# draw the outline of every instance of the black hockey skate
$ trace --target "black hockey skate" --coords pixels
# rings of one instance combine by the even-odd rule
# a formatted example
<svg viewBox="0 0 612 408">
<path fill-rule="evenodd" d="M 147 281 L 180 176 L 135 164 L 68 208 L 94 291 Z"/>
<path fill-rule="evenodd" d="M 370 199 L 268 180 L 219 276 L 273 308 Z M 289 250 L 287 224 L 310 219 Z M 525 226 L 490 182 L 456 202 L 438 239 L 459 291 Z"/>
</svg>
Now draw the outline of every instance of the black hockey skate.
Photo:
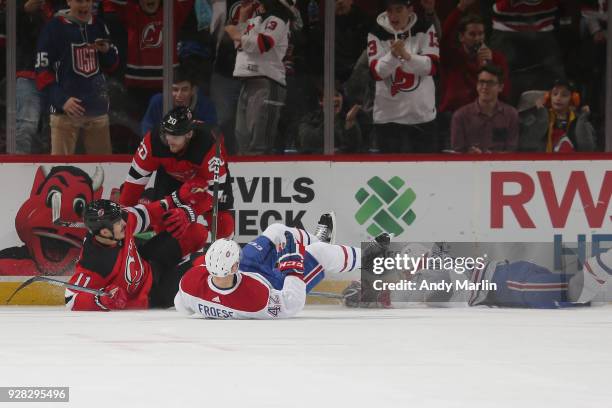
<svg viewBox="0 0 612 408">
<path fill-rule="evenodd" d="M 336 224 L 334 212 L 329 212 L 321 215 L 317 226 L 314 235 L 322 242 L 333 244 L 335 243 L 335 224 Z"/>
</svg>

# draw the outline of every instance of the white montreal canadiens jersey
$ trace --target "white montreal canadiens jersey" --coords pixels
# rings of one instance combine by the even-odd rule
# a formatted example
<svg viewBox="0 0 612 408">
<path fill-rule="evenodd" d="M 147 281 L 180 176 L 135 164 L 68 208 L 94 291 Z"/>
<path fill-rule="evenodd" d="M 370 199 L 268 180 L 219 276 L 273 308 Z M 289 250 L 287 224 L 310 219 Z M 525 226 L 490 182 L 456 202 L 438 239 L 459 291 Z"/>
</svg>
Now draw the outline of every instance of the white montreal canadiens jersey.
<svg viewBox="0 0 612 408">
<path fill-rule="evenodd" d="M 289 39 L 289 25 L 281 19 L 273 15 L 255 16 L 249 20 L 242 36 L 241 43 L 237 55 L 234 73 L 234 77 L 266 77 L 286 86 L 286 73 L 283 61 L 287 51 Z"/>
<path fill-rule="evenodd" d="M 375 123 L 419 124 L 434 120 L 436 116 L 435 99 L 435 87 L 433 76 L 436 72 L 439 55 L 439 45 L 434 26 L 428 23 L 418 21 L 416 14 L 412 15 L 408 28 L 403 33 L 396 33 L 391 26 L 385 12 L 378 17 L 376 29 L 368 35 L 368 45 L 367 49 L 371 73 L 376 81 L 376 90 L 373 116 Z M 391 54 L 391 43 L 397 40 L 404 40 L 405 48 L 411 56 L 410 60 L 400 60 Z"/>
<path fill-rule="evenodd" d="M 306 297 L 306 285 L 300 277 L 290 275 L 285 278 L 283 290 L 275 290 L 261 277 L 256 273 L 238 272 L 236 284 L 231 289 L 220 289 L 213 284 L 212 278 L 204 265 L 190 269 L 181 280 L 178 293 L 175 298 L 175 306 L 177 311 L 186 314 L 204 318 L 217 319 L 276 319 L 292 317 L 303 309 Z"/>
</svg>

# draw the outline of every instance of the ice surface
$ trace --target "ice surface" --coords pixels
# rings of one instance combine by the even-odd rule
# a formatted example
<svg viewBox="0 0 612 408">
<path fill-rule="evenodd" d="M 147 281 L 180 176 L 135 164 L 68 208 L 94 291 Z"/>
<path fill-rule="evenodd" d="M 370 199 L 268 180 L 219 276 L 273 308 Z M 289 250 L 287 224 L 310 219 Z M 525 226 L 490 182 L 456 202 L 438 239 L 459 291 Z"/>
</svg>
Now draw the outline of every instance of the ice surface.
<svg viewBox="0 0 612 408">
<path fill-rule="evenodd" d="M 216 321 L 185 318 L 172 311 L 93 313 L 67 312 L 59 308 L 0 307 L 0 386 L 70 386 L 70 404 L 19 404 L 15 407 L 206 407 L 224 408 L 229 407 L 382 407 L 448 408 L 457 407 L 550 407 L 612 407 L 612 306 L 566 310 L 521 310 L 474 308 L 456 309 L 412 309 L 392 310 L 348 309 L 337 306 L 310 306 L 297 318 L 281 321 Z"/>
</svg>

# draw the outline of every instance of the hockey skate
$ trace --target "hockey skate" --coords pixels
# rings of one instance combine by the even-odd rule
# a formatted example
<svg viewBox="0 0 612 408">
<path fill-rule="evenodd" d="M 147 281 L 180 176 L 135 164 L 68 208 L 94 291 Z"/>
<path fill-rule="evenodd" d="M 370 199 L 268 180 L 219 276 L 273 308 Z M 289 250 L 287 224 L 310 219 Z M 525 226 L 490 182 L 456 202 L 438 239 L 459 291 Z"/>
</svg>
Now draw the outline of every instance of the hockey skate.
<svg viewBox="0 0 612 408">
<path fill-rule="evenodd" d="M 325 242 L 331 244 L 335 244 L 335 225 L 336 223 L 335 218 L 335 214 L 333 211 L 328 213 L 322 214 L 320 218 L 314 234 L 321 242 Z"/>
<path fill-rule="evenodd" d="M 369 274 L 361 274 L 364 280 L 363 287 L 361 281 L 354 281 L 343 291 L 344 303 L 346 307 L 377 308 L 391 308 L 390 294 L 388 291 L 374 292 L 370 281 L 369 283 Z M 362 270 L 368 272 L 372 272 L 373 262 L 374 258 L 386 256 L 390 244 L 391 236 L 387 233 L 382 233 L 376 237 L 365 247 L 362 253 Z"/>
</svg>

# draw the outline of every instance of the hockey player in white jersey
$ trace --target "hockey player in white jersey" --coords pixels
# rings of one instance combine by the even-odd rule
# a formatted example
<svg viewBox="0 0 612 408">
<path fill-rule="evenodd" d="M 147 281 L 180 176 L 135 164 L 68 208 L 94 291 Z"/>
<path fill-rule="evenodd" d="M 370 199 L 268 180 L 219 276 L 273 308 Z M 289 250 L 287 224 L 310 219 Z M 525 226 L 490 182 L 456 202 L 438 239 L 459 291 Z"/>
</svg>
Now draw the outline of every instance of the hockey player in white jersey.
<svg viewBox="0 0 612 408">
<path fill-rule="evenodd" d="M 329 273 L 345 273 L 361 267 L 360 248 L 323 242 L 318 237 L 303 230 L 273 223 L 258 237 L 246 245 L 242 251 L 235 241 L 224 239 L 215 241 L 205 254 L 205 263 L 192 268 L 183 276 L 175 301 L 176 311 L 200 317 L 218 319 L 276 319 L 292 317 L 303 309 L 307 293 Z M 328 240 L 333 232 L 332 218 L 324 215 L 321 220 L 328 221 L 319 237 Z"/>
<path fill-rule="evenodd" d="M 387 10 L 378 16 L 375 28 L 369 33 L 367 49 L 371 73 L 376 82 L 376 87 L 373 117 L 380 148 L 383 153 L 425 153 L 435 151 L 434 128 L 434 121 L 436 117 L 434 76 L 437 69 L 439 57 L 439 47 L 437 35 L 433 25 L 419 18 L 414 11 L 414 0 L 387 0 Z"/>
</svg>

